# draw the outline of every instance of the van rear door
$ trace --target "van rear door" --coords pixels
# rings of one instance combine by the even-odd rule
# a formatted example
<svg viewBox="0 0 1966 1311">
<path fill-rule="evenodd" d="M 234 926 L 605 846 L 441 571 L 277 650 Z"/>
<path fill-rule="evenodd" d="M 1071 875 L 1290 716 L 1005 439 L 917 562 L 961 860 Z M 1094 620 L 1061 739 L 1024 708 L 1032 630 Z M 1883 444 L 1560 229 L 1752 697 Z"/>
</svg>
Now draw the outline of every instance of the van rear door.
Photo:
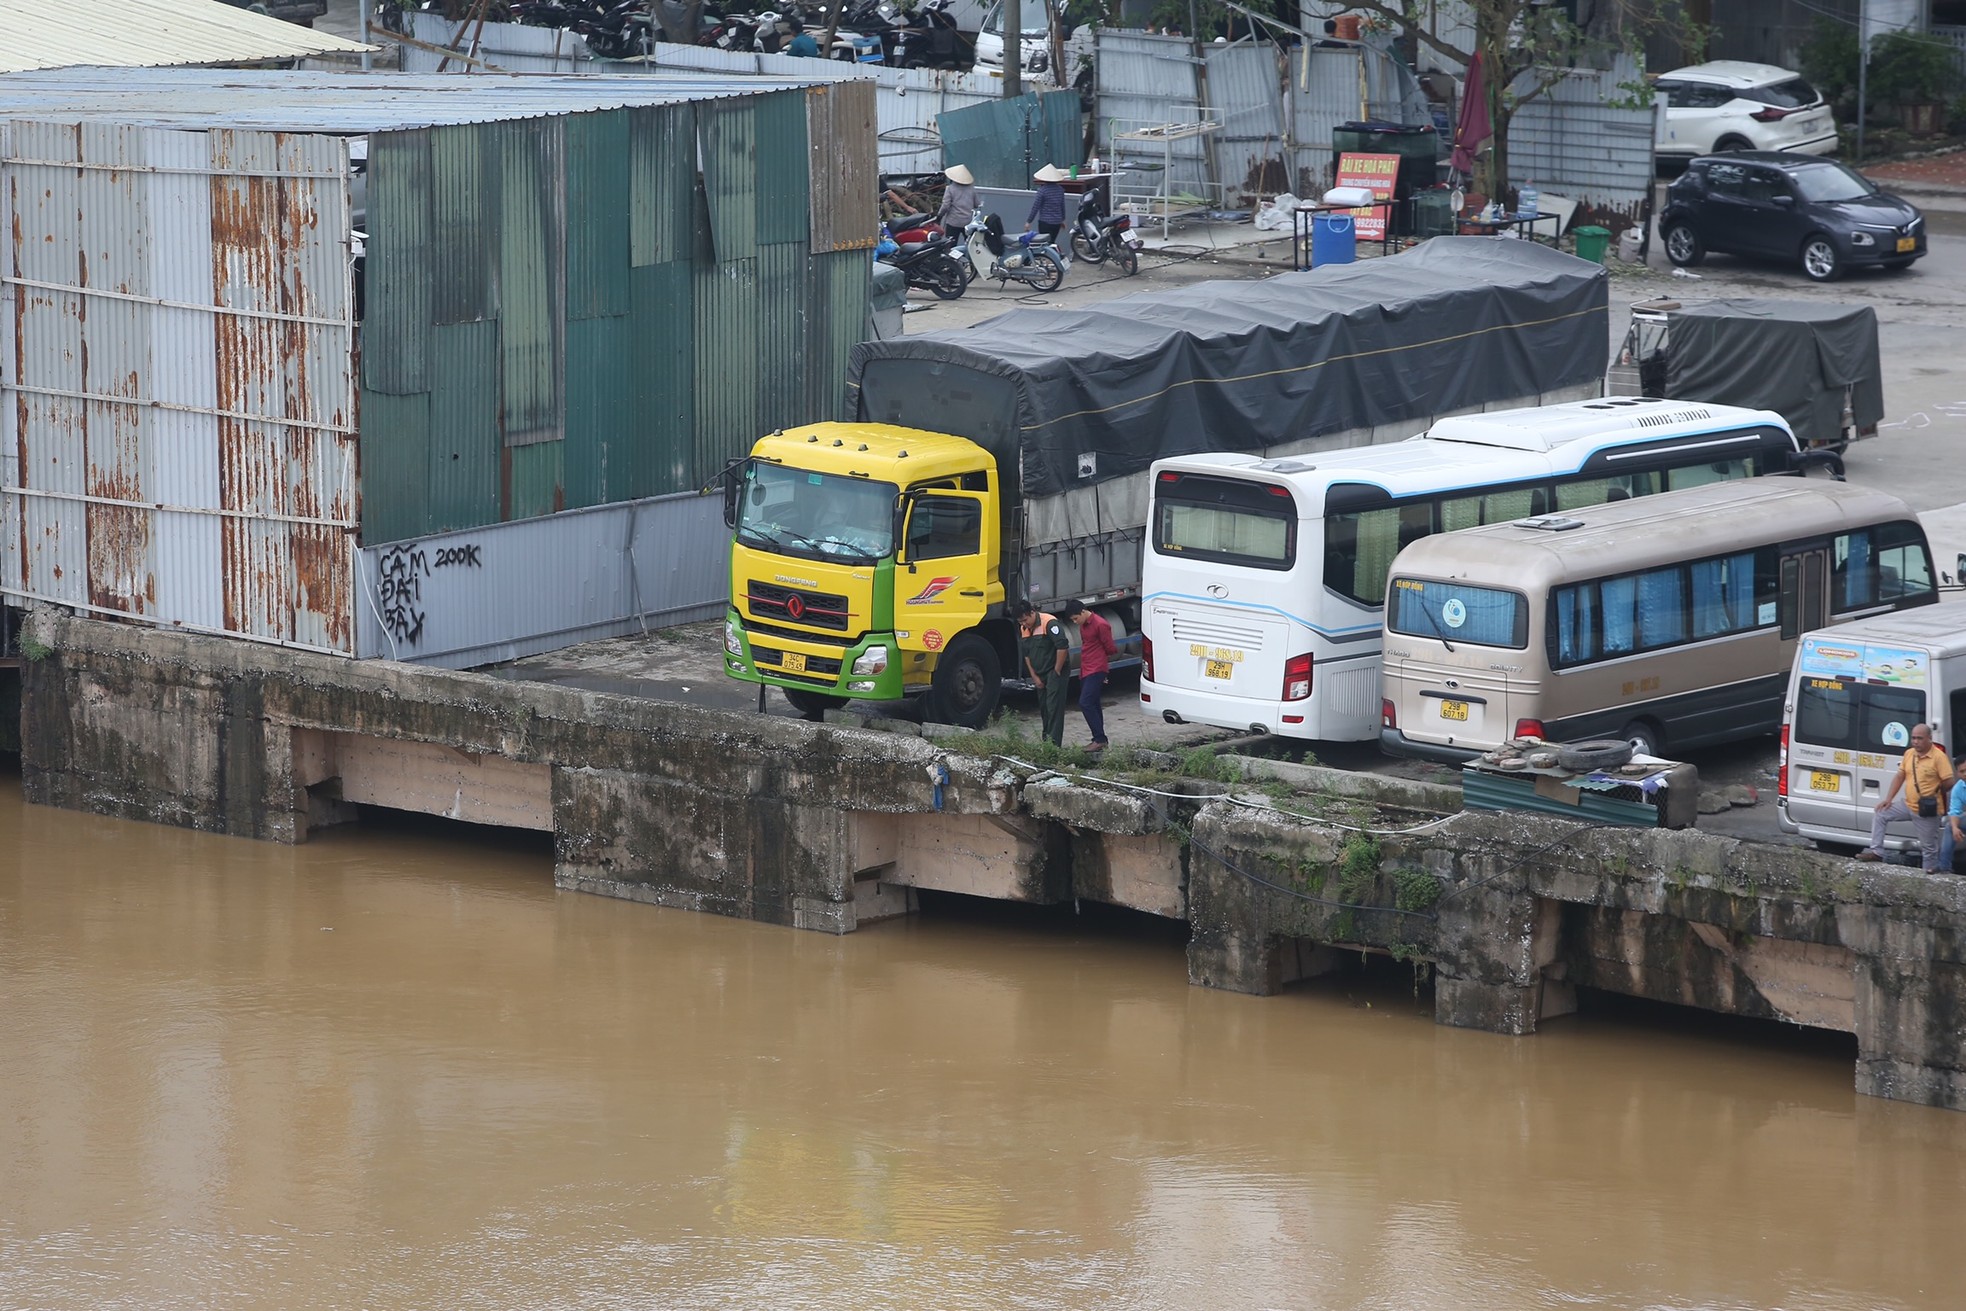
<svg viewBox="0 0 1966 1311">
<path fill-rule="evenodd" d="M 1881 801 L 1909 743 L 1911 726 L 1928 719 L 1927 659 L 1924 652 L 1840 643 L 1831 635 L 1807 637 L 1798 653 L 1787 765 L 1787 806 L 1790 819 L 1804 835 L 1819 841 L 1867 843 L 1873 808 Z"/>
</svg>

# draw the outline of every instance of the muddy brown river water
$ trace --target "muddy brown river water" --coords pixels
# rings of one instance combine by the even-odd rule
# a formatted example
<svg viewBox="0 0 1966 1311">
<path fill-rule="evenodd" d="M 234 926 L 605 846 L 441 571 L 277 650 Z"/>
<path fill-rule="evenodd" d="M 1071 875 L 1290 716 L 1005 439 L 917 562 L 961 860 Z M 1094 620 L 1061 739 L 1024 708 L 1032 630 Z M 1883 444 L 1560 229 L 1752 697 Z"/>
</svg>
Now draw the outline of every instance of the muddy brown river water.
<svg viewBox="0 0 1966 1311">
<path fill-rule="evenodd" d="M 1354 973 L 1262 1000 L 1189 987 L 1178 925 L 939 902 L 928 915 L 833 938 L 555 891 L 545 841 L 430 824 L 340 830 L 294 850 L 23 806 L 17 776 L 0 773 L 0 1308 L 1209 1308 L 1950 1308 L 1966 1304 L 1966 1116 L 1857 1097 L 1846 1040 L 1606 1004 L 1522 1040 L 1437 1028 L 1409 972 Z"/>
</svg>

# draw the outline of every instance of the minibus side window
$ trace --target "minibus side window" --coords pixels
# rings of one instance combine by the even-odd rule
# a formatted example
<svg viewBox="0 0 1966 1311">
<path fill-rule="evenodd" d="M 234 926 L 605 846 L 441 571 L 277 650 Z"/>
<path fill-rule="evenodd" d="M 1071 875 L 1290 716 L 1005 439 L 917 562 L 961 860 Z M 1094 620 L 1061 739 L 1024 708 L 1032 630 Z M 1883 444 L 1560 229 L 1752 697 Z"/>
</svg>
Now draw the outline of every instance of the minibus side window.
<svg viewBox="0 0 1966 1311">
<path fill-rule="evenodd" d="M 1752 463 L 1747 457 L 1730 460 L 1706 462 L 1695 465 L 1668 470 L 1668 490 L 1679 490 L 1752 476 Z"/>
</svg>

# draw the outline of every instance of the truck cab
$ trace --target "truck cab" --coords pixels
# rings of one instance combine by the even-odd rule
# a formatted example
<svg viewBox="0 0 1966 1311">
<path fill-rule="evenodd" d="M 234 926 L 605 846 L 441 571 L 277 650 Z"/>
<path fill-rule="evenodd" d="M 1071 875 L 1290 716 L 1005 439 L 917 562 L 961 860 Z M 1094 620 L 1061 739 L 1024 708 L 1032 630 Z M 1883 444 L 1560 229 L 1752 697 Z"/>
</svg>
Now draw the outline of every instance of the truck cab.
<svg viewBox="0 0 1966 1311">
<path fill-rule="evenodd" d="M 773 433 L 759 441 L 726 481 L 725 520 L 733 532 L 731 602 L 725 628 L 726 672 L 736 679 L 780 687 L 792 704 L 809 715 L 851 699 L 892 700 L 927 693 L 934 717 L 977 728 L 996 707 L 1008 652 L 1001 570 L 1001 490 L 995 458 L 965 438 L 884 424 L 828 422 Z"/>
</svg>

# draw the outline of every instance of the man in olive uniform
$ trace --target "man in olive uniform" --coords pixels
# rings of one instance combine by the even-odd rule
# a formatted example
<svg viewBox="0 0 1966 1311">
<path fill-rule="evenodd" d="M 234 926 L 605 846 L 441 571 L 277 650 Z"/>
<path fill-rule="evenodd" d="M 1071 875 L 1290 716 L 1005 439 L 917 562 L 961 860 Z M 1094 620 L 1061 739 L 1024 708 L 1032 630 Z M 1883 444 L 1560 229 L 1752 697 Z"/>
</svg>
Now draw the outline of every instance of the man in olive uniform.
<svg viewBox="0 0 1966 1311">
<path fill-rule="evenodd" d="M 1069 678 L 1066 671 L 1069 651 L 1069 640 L 1060 621 L 1027 601 L 1020 604 L 1017 614 L 1020 637 L 1020 655 L 1028 677 L 1038 686 L 1044 738 L 1062 747 Z"/>
</svg>

